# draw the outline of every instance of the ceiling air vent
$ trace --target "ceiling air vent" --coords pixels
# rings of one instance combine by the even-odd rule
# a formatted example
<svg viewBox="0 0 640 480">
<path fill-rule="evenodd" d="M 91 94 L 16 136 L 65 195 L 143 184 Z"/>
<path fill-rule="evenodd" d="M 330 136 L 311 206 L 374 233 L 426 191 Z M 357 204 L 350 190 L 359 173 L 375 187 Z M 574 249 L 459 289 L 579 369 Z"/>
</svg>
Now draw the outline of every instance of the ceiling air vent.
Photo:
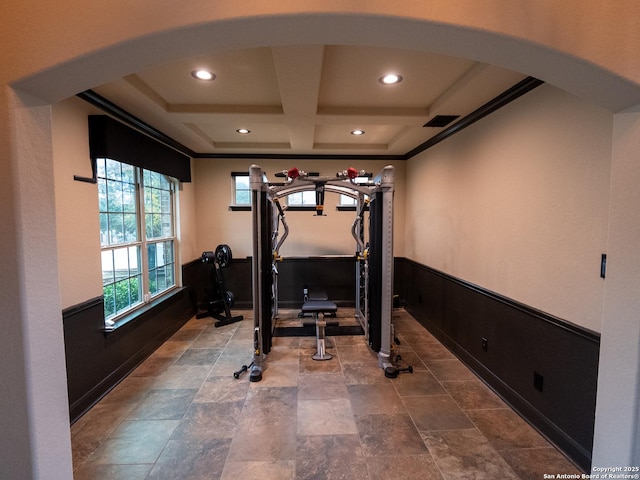
<svg viewBox="0 0 640 480">
<path fill-rule="evenodd" d="M 444 127 L 459 117 L 459 115 L 437 115 L 424 125 L 422 127 L 429 127 L 440 128 Z"/>
</svg>

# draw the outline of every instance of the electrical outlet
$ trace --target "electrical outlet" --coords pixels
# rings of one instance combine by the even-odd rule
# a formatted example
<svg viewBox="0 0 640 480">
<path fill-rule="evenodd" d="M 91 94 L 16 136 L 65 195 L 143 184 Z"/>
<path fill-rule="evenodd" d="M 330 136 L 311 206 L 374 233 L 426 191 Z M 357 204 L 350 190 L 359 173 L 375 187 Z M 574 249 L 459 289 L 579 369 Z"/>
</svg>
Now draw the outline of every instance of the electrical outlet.
<svg viewBox="0 0 640 480">
<path fill-rule="evenodd" d="M 484 338 L 483 336 L 481 344 L 482 345 L 482 349 L 486 352 L 488 351 L 488 340 L 485 336 Z"/>
<path fill-rule="evenodd" d="M 537 372 L 534 372 L 533 385 L 535 389 L 541 392 L 543 391 L 544 379 L 543 375 Z"/>
</svg>

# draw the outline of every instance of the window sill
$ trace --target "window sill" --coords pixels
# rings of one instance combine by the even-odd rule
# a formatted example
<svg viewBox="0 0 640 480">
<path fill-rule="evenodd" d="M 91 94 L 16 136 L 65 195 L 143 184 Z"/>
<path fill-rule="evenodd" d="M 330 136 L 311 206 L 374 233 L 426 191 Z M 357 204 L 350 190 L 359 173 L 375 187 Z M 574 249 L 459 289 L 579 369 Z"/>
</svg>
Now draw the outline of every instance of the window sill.
<svg viewBox="0 0 640 480">
<path fill-rule="evenodd" d="M 316 210 L 316 206 L 292 206 L 288 205 L 286 209 L 287 212 L 300 211 L 306 211 L 304 212 L 310 211 L 315 212 Z"/>
<path fill-rule="evenodd" d="M 103 332 L 105 335 L 109 335 L 125 325 L 133 321 L 140 316 L 144 314 L 180 293 L 183 287 L 178 287 L 176 286 L 155 298 L 148 303 L 140 305 L 129 313 L 119 318 L 115 321 L 113 326 L 104 325 Z"/>
<path fill-rule="evenodd" d="M 316 211 L 316 206 L 287 206 L 286 211 Z M 246 206 L 230 205 L 229 208 L 230 211 L 251 211 L 251 206 Z M 337 211 L 356 211 L 356 206 L 349 205 L 343 206 L 338 205 L 336 208 Z M 369 210 L 368 206 L 364 209 L 367 211 Z"/>
<path fill-rule="evenodd" d="M 336 210 L 341 211 L 357 211 L 357 207 L 354 205 L 340 205 L 336 207 Z M 367 205 L 365 208 L 365 211 L 369 211 L 369 207 Z"/>
</svg>

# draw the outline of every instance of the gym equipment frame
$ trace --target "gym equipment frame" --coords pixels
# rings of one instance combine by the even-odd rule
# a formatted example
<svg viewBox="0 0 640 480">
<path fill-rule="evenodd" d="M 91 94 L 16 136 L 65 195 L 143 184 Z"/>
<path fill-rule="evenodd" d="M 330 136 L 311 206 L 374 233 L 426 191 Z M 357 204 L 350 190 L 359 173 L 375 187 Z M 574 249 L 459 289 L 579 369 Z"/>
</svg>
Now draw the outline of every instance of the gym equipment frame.
<svg viewBox="0 0 640 480">
<path fill-rule="evenodd" d="M 316 192 L 316 215 L 323 215 L 325 191 L 347 195 L 356 199 L 357 216 L 352 226 L 352 234 L 356 242 L 356 299 L 355 304 L 356 316 L 362 327 L 369 345 L 378 355 L 378 365 L 386 371 L 397 370 L 394 365 L 393 294 L 393 206 L 395 171 L 394 166 L 386 166 L 373 180 L 366 183 L 356 183 L 355 179 L 361 174 L 352 168 L 337 173 L 335 177 L 311 176 L 295 168 L 275 174 L 286 179 L 282 182 L 270 183 L 260 166 L 252 165 L 250 169 L 250 182 L 252 194 L 252 218 L 253 240 L 252 273 L 254 328 L 254 352 L 250 380 L 256 382 L 262 379 L 263 364 L 271 348 L 278 308 L 277 285 L 277 262 L 281 260 L 279 250 L 289 231 L 279 199 L 296 192 L 312 190 Z M 364 211 L 369 206 L 369 241 L 365 242 Z M 281 222 L 284 229 L 283 237 L 278 241 L 278 230 Z"/>
<path fill-rule="evenodd" d="M 209 316 L 217 320 L 214 325 L 220 327 L 243 320 L 243 315 L 233 316 L 230 311 L 230 307 L 234 305 L 234 296 L 232 292 L 227 290 L 225 284 L 222 269 L 228 267 L 232 260 L 232 251 L 228 245 L 223 244 L 217 246 L 216 251 L 203 251 L 201 258 L 202 262 L 206 264 L 213 264 L 210 276 L 210 283 L 206 291 L 208 297 L 207 310 L 204 312 L 196 314 L 196 318 L 204 318 Z M 220 314 L 224 311 L 224 315 Z"/>
</svg>

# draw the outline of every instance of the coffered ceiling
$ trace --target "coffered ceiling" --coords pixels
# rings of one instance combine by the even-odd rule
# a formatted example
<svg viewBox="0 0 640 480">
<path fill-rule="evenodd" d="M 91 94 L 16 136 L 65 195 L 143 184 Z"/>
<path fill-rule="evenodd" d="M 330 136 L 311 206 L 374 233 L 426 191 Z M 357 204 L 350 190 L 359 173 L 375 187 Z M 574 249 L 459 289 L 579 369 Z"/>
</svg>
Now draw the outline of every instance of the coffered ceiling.
<svg viewBox="0 0 640 480">
<path fill-rule="evenodd" d="M 119 80 L 93 89 L 96 93 L 174 140 L 199 156 L 256 154 L 263 155 L 404 155 L 438 134 L 447 126 L 432 127 L 424 125 L 439 116 L 458 116 L 449 126 L 466 116 L 524 79 L 525 75 L 469 60 L 413 51 L 385 48 L 329 45 L 266 47 L 224 52 L 184 59 L 133 74 Z M 389 72 L 403 77 L 399 83 L 390 85 L 381 84 L 380 78 Z M 208 70 L 216 77 L 211 80 L 198 80 L 191 74 L 198 69 Z M 361 135 L 351 134 L 357 130 L 364 131 Z M 238 133 L 244 128 L 250 133 Z"/>
</svg>

